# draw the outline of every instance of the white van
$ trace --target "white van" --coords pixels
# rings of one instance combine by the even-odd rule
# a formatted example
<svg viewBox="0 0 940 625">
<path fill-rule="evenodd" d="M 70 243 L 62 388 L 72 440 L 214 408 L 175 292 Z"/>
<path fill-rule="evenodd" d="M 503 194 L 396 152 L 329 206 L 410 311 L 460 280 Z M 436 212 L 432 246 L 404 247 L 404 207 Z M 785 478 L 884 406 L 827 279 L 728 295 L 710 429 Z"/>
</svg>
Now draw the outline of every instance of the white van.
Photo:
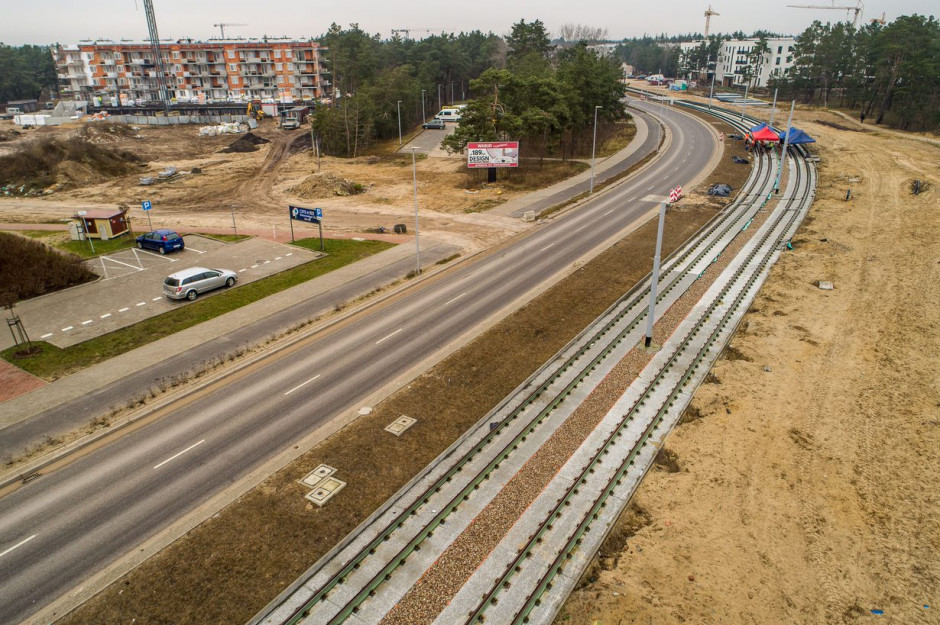
<svg viewBox="0 0 940 625">
<path fill-rule="evenodd" d="M 444 108 L 439 113 L 434 116 L 434 118 L 446 122 L 460 122 L 462 110 L 458 108 Z"/>
</svg>

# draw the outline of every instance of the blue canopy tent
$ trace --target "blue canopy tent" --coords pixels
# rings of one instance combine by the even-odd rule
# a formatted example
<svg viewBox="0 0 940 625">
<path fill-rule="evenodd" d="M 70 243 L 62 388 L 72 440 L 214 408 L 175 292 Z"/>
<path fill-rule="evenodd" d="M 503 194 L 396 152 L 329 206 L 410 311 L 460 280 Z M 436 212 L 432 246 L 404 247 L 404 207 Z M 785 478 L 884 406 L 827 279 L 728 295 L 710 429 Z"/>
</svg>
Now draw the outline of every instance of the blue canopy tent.
<svg viewBox="0 0 940 625">
<path fill-rule="evenodd" d="M 785 141 L 790 145 L 813 143 L 817 141 L 801 130 L 792 126 L 789 130 L 789 138 Z M 783 142 L 787 133 L 781 132 L 779 134 L 781 142 Z"/>
<path fill-rule="evenodd" d="M 762 130 L 769 127 L 771 131 L 776 133 L 779 135 L 781 131 L 763 122 L 749 129 L 749 133 L 753 134 Z"/>
</svg>

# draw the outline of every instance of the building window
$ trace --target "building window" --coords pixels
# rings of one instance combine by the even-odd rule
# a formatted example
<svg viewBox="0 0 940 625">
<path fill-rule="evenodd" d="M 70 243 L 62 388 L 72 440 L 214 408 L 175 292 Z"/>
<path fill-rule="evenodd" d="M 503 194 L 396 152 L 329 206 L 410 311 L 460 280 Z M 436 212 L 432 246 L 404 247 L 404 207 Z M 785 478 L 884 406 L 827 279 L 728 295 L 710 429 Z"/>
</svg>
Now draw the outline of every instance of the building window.
<svg viewBox="0 0 940 625">
<path fill-rule="evenodd" d="M 778 54 L 782 54 L 782 46 L 778 46 Z"/>
<path fill-rule="evenodd" d="M 786 63 L 788 64 L 792 63 L 792 56 L 788 56 L 786 59 Z"/>
<path fill-rule="evenodd" d="M 232 59 L 236 58 L 235 54 L 235 50 L 228 50 L 228 58 Z"/>
<path fill-rule="evenodd" d="M 173 59 L 179 59 L 180 57 L 180 52 L 178 51 L 173 51 L 172 53 Z"/>
<path fill-rule="evenodd" d="M 779 66 L 781 62 L 781 58 L 779 57 L 777 57 L 776 60 L 775 65 L 777 65 Z"/>
<path fill-rule="evenodd" d="M 229 64 L 229 71 L 230 71 L 234 72 L 238 70 L 238 68 L 237 64 Z"/>
<path fill-rule="evenodd" d="M 284 65 L 280 63 L 276 63 L 275 66 L 275 70 L 279 72 L 282 71 L 283 66 Z"/>
</svg>

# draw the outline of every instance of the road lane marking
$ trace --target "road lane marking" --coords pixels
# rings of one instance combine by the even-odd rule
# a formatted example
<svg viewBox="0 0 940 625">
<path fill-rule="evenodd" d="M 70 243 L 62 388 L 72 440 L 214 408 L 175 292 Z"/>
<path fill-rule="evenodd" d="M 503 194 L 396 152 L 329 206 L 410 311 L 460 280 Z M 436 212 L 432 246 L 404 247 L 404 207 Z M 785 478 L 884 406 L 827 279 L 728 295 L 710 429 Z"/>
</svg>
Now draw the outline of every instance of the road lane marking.
<svg viewBox="0 0 940 625">
<path fill-rule="evenodd" d="M 205 439 L 203 439 L 198 442 L 183 450 L 174 455 L 155 466 L 152 468 L 156 469 L 171 461 L 184 454 L 205 442 Z"/>
<path fill-rule="evenodd" d="M 555 243 L 551 243 L 538 250 L 540 251 L 544 251 L 550 248 L 555 245 Z"/>
<path fill-rule="evenodd" d="M 377 343 L 374 344 L 379 344 L 395 335 L 399 333 L 404 329 L 402 328 L 401 328 L 381 339 L 375 342 Z"/>
<path fill-rule="evenodd" d="M 286 256 L 292 256 L 293 253 L 288 253 L 286 254 L 284 255 Z"/>
<path fill-rule="evenodd" d="M 100 319 L 104 319 L 109 317 L 112 316 L 112 313 L 107 313 L 100 316 Z"/>
<path fill-rule="evenodd" d="M 275 260 L 281 260 L 282 258 L 283 257 L 279 256 L 274 259 Z"/>
<path fill-rule="evenodd" d="M 304 386 L 309 383 L 321 377 L 320 374 L 315 376 L 295 387 L 284 393 L 285 396 L 288 395 Z"/>
<path fill-rule="evenodd" d="M 466 295 L 466 291 L 457 296 L 446 302 L 445 301 L 445 306 L 450 304 L 456 301 Z"/>
<path fill-rule="evenodd" d="M 611 209 L 603 214 L 603 216 L 604 216 L 608 215 L 614 212 L 614 209 Z"/>
<path fill-rule="evenodd" d="M 69 326 L 65 328 L 60 329 L 62 330 L 60 331 L 65 332 L 69 331 L 73 329 L 73 326 Z"/>
<path fill-rule="evenodd" d="M 44 339 L 53 336 L 53 333 L 48 333 L 46 334 L 41 336 L 40 339 Z"/>
<path fill-rule="evenodd" d="M 146 305 L 146 302 L 140 302 L 136 304 L 137 307 Z"/>
<path fill-rule="evenodd" d="M 19 543 L 11 547 L 0 553 L 0 557 L 1 557 L 9 553 L 23 545 L 27 543 L 37 536 L 35 534 L 25 539 Z"/>
<path fill-rule="evenodd" d="M 93 320 L 86 320 L 81 323 L 81 325 L 87 325 L 93 323 Z"/>
<path fill-rule="evenodd" d="M 577 232 L 587 227 L 588 224 L 585 224 L 581 226 L 574 230 L 574 232 Z"/>
<path fill-rule="evenodd" d="M 267 264 L 271 262 L 270 260 L 264 260 L 262 264 Z"/>
<path fill-rule="evenodd" d="M 239 270 L 239 272 L 243 272 L 247 271 L 247 268 L 243 268 Z"/>
<path fill-rule="evenodd" d="M 256 268 L 260 265 L 256 264 L 254 265 L 252 265 L 251 268 L 254 269 L 252 268 Z"/>
<path fill-rule="evenodd" d="M 125 312 L 129 310 L 130 309 L 126 307 L 124 308 L 120 308 L 118 312 Z"/>
<path fill-rule="evenodd" d="M 157 296 L 159 297 L 155 297 L 150 301 L 158 301 L 162 299 L 162 296 Z"/>
</svg>

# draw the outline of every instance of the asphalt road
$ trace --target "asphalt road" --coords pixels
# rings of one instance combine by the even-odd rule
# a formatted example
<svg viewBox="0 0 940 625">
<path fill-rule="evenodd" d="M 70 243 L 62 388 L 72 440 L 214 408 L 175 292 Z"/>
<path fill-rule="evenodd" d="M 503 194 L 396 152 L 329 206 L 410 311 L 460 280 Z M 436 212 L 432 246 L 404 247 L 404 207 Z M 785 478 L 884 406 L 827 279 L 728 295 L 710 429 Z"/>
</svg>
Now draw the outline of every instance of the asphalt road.
<svg viewBox="0 0 940 625">
<path fill-rule="evenodd" d="M 167 415 L 70 464 L 67 469 L 45 475 L 0 500 L 0 622 L 17 623 L 72 588 L 273 456 L 345 411 L 359 406 L 363 398 L 540 284 L 635 222 L 646 219 L 673 185 L 688 183 L 711 158 L 714 135 L 701 122 L 667 109 L 665 117 L 673 133 L 673 144 L 663 157 L 631 181 L 596 197 L 571 214 L 536 229 L 515 245 L 487 255 L 324 334 L 305 340 L 299 348 L 272 356 L 238 375 L 231 383 L 217 383 L 170 410 Z"/>
</svg>

